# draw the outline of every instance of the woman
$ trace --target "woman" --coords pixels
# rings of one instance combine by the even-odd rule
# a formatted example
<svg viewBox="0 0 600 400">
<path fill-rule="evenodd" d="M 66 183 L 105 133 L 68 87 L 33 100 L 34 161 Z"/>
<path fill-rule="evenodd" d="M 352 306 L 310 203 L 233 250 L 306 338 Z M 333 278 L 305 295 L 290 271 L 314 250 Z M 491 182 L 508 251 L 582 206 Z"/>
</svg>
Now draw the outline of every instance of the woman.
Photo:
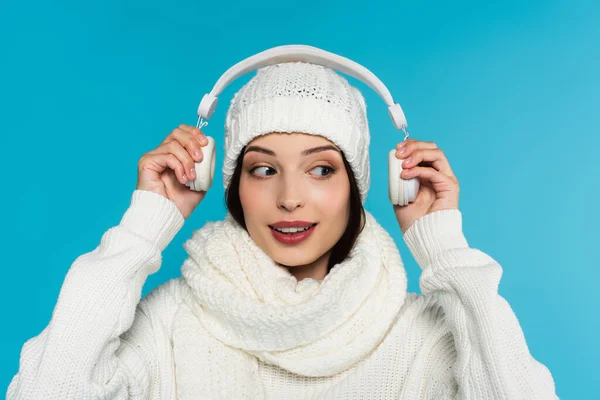
<svg viewBox="0 0 600 400">
<path fill-rule="evenodd" d="M 497 292 L 502 269 L 490 256 L 469 247 L 462 232 L 458 182 L 443 152 L 433 143 L 409 140 L 397 145 L 397 157 L 404 160 L 403 178 L 418 177 L 423 183 L 415 203 L 394 209 L 405 240 L 423 272 L 420 282 L 423 295 L 407 293 L 406 275 L 397 247 L 387 232 L 362 208 L 370 183 L 368 125 L 364 100 L 359 91 L 329 68 L 298 62 L 264 67 L 233 97 L 226 119 L 226 151 L 223 169 L 229 216 L 195 231 L 184 246 L 189 255 L 182 267 L 182 276 L 160 285 L 140 301 L 141 289 L 148 275 L 160 269 L 161 254 L 206 193 L 190 191 L 184 184 L 194 177 L 194 163 L 201 161 L 207 140 L 200 130 L 184 125 L 172 131 L 160 145 L 140 158 L 137 189 L 120 224 L 107 231 L 97 249 L 79 257 L 69 269 L 49 326 L 23 346 L 19 371 L 9 386 L 7 398 L 137 398 L 141 399 L 260 398 L 545 399 L 557 397 L 550 371 L 530 355 L 519 324 L 508 303 Z"/>
</svg>

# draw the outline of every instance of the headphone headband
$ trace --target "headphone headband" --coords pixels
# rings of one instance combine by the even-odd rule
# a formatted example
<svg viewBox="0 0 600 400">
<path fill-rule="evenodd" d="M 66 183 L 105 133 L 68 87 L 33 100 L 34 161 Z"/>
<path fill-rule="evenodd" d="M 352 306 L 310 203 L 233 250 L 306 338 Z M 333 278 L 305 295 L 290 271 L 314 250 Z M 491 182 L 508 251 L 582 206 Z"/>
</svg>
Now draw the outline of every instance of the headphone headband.
<svg viewBox="0 0 600 400">
<path fill-rule="evenodd" d="M 407 126 L 407 121 L 400 105 L 394 102 L 388 89 L 371 71 L 359 64 L 347 58 L 312 46 L 302 45 L 285 45 L 271 48 L 244 59 L 228 69 L 218 80 L 210 93 L 204 95 L 198 108 L 198 116 L 206 120 L 210 119 L 216 108 L 219 96 L 225 87 L 241 76 L 265 66 L 287 62 L 305 62 L 324 66 L 340 71 L 361 81 L 373 89 L 385 102 L 388 107 L 388 112 L 396 128 L 404 131 Z"/>
</svg>

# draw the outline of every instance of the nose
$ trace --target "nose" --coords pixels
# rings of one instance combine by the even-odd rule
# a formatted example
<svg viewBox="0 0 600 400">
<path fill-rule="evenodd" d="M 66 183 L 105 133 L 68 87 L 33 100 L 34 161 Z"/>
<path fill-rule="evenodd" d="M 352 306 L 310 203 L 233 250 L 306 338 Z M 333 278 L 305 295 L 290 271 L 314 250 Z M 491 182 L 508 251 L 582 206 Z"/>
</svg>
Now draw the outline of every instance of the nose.
<svg viewBox="0 0 600 400">
<path fill-rule="evenodd" d="M 282 209 L 289 212 L 304 206 L 304 199 L 302 193 L 303 192 L 298 182 L 292 179 L 282 179 L 282 186 L 278 197 L 278 208 Z"/>
</svg>

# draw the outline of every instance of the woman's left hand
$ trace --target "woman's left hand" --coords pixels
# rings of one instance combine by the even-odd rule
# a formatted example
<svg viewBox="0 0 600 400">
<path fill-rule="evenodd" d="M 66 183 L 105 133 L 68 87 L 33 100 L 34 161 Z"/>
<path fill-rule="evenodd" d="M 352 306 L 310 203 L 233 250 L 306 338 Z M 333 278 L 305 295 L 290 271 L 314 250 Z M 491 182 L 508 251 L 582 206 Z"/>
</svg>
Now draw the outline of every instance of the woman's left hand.
<svg viewBox="0 0 600 400">
<path fill-rule="evenodd" d="M 396 155 L 397 159 L 403 159 L 401 178 L 408 179 L 417 177 L 420 181 L 420 188 L 415 201 L 405 206 L 394 205 L 394 210 L 403 235 L 413 223 L 421 217 L 433 212 L 444 209 L 458 209 L 459 189 L 459 183 L 452 170 L 446 157 L 443 152 L 435 143 L 419 141 L 411 138 L 398 144 Z"/>
</svg>

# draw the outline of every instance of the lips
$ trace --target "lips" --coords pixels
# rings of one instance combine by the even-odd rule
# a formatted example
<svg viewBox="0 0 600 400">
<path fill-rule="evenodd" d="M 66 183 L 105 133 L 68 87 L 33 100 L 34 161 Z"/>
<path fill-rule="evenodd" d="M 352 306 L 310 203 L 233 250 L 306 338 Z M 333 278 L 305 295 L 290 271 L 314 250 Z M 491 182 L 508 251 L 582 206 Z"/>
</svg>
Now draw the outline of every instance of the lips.
<svg viewBox="0 0 600 400">
<path fill-rule="evenodd" d="M 270 227 L 282 229 L 280 228 L 302 228 L 309 227 L 313 225 L 315 225 L 315 223 L 304 221 L 295 220 L 293 221 L 279 221 L 275 223 L 270 225 Z"/>
<path fill-rule="evenodd" d="M 317 224 L 305 221 L 280 221 L 269 226 L 274 238 L 284 244 L 297 244 L 307 239 L 312 233 L 314 231 Z"/>
</svg>

